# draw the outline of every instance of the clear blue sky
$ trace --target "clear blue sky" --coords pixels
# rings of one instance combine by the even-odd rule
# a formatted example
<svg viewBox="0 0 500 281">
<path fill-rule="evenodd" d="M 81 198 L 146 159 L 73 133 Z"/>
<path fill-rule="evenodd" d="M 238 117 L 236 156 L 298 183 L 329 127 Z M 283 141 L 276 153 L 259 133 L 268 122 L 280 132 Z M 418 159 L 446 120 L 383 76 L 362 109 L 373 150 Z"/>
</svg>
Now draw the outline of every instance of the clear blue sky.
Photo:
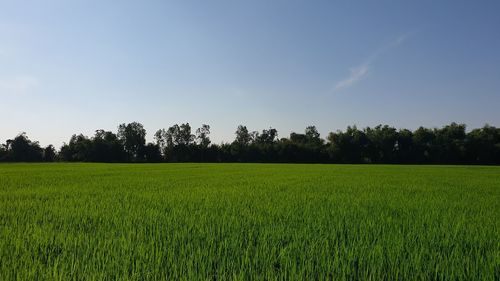
<svg viewBox="0 0 500 281">
<path fill-rule="evenodd" d="M 302 132 L 307 125 L 315 124 L 325 138 L 327 133 L 354 124 L 360 127 L 384 124 L 413 129 L 421 125 L 431 127 L 444 125 L 453 121 L 466 123 L 469 128 L 491 125 L 500 126 L 500 1 L 295 1 L 291 0 L 163 1 L 116 1 L 62 0 L 12 1 L 0 0 L 0 142 L 23 131 L 43 145 L 51 143 L 59 146 L 76 132 L 91 136 L 96 129 L 116 130 L 119 123 L 137 121 L 144 124 L 150 141 L 155 130 L 188 121 L 194 129 L 204 123 L 212 125 L 212 141 L 233 141 L 235 128 L 242 123 L 252 131 L 271 127 L 278 129 L 280 137 L 288 136 L 291 131 Z"/>
</svg>

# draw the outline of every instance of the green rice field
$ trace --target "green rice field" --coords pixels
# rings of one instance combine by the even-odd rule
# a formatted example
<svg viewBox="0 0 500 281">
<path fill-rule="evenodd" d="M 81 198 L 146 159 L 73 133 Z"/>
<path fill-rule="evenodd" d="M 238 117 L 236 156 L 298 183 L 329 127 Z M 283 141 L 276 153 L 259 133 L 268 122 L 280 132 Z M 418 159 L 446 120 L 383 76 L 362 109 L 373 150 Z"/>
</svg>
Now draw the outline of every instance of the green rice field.
<svg viewBox="0 0 500 281">
<path fill-rule="evenodd" d="M 336 165 L 249 164 L 0 164 L 0 280 L 500 280 L 500 167 L 470 166 Z"/>
</svg>

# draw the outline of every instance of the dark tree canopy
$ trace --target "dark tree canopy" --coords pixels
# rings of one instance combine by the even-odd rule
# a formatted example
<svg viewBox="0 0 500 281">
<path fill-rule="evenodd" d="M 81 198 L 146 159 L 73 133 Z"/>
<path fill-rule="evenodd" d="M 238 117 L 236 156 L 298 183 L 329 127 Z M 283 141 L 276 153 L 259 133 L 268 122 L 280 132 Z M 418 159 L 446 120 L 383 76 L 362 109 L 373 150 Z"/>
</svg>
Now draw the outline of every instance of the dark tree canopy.
<svg viewBox="0 0 500 281">
<path fill-rule="evenodd" d="M 262 130 L 262 133 L 255 136 L 255 141 L 260 144 L 271 144 L 275 142 L 277 140 L 278 136 L 278 132 L 277 130 L 273 128 L 269 128 L 268 130 Z"/>
<path fill-rule="evenodd" d="M 240 125 L 239 125 L 235 134 L 236 134 L 236 137 L 235 142 L 238 144 L 243 145 L 247 145 L 251 143 L 253 139 L 246 126 Z"/>
<path fill-rule="evenodd" d="M 118 135 L 117 133 L 118 138 L 124 147 L 125 151 L 132 160 L 140 160 L 142 155 L 138 154 L 143 148 L 146 142 L 145 140 L 146 132 L 142 124 L 135 122 L 127 124 L 120 124 L 118 128 Z"/>
<path fill-rule="evenodd" d="M 500 128 L 487 125 L 467 132 L 464 124 L 452 123 L 441 128 L 428 128 L 420 127 L 413 131 L 406 129 L 399 129 L 386 125 L 381 125 L 359 129 L 355 126 L 348 126 L 346 130 L 329 133 L 326 140 L 322 139 L 316 127 L 311 125 L 306 127 L 304 133 L 292 132 L 288 138 L 278 138 L 278 131 L 273 128 L 250 132 L 244 124 L 237 127 L 233 143 L 212 144 L 210 137 L 210 126 L 204 124 L 193 133 L 189 123 L 175 124 L 165 129 L 158 129 L 154 135 L 154 143 L 146 143 L 146 131 L 141 123 L 134 122 L 119 125 L 117 133 L 97 129 L 94 136 L 90 138 L 82 134 L 75 134 L 58 151 L 51 145 L 41 148 L 37 141 L 31 141 L 26 134 L 22 133 L 0 145 L 0 161 L 41 161 L 124 162 L 275 162 L 298 163 L 390 163 L 441 164 L 481 164 L 496 165 L 500 164 Z"/>
<path fill-rule="evenodd" d="M 46 162 L 52 162 L 56 160 L 56 156 L 57 156 L 55 147 L 53 145 L 49 145 L 43 149 L 43 161 Z"/>
<path fill-rule="evenodd" d="M 197 129 L 196 131 L 196 135 L 197 143 L 201 146 L 205 148 L 207 148 L 210 144 L 211 142 L 209 137 L 210 133 L 210 126 L 205 124 L 203 124 L 202 127 Z"/>
<path fill-rule="evenodd" d="M 0 151 L 0 159 L 4 161 L 34 162 L 38 162 L 43 161 L 44 157 L 44 151 L 36 141 L 34 142 L 29 139 L 27 135 L 23 132 L 12 139 L 7 140 L 3 147 Z"/>
</svg>

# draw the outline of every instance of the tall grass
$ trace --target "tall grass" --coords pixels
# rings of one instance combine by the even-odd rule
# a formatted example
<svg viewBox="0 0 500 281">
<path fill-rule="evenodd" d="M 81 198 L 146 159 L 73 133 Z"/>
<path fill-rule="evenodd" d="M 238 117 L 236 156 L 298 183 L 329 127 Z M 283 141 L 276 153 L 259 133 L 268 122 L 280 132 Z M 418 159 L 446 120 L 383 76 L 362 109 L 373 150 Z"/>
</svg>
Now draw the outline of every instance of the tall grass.
<svg viewBox="0 0 500 281">
<path fill-rule="evenodd" d="M 208 164 L 4 164 L 0 168 L 0 280 L 312 280 L 500 280 L 500 167 L 427 166 Z"/>
</svg>

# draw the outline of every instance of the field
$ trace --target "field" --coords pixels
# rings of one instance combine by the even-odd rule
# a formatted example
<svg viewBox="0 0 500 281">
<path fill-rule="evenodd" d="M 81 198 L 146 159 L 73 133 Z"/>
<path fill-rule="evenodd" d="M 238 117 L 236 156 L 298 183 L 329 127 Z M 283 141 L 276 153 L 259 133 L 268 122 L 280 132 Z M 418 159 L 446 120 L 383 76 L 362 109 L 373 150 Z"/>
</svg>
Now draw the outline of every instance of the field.
<svg viewBox="0 0 500 281">
<path fill-rule="evenodd" d="M 0 169 L 0 280 L 325 280 L 500 280 L 500 167 L 452 166 L 213 164 L 1 164 Z"/>
</svg>

